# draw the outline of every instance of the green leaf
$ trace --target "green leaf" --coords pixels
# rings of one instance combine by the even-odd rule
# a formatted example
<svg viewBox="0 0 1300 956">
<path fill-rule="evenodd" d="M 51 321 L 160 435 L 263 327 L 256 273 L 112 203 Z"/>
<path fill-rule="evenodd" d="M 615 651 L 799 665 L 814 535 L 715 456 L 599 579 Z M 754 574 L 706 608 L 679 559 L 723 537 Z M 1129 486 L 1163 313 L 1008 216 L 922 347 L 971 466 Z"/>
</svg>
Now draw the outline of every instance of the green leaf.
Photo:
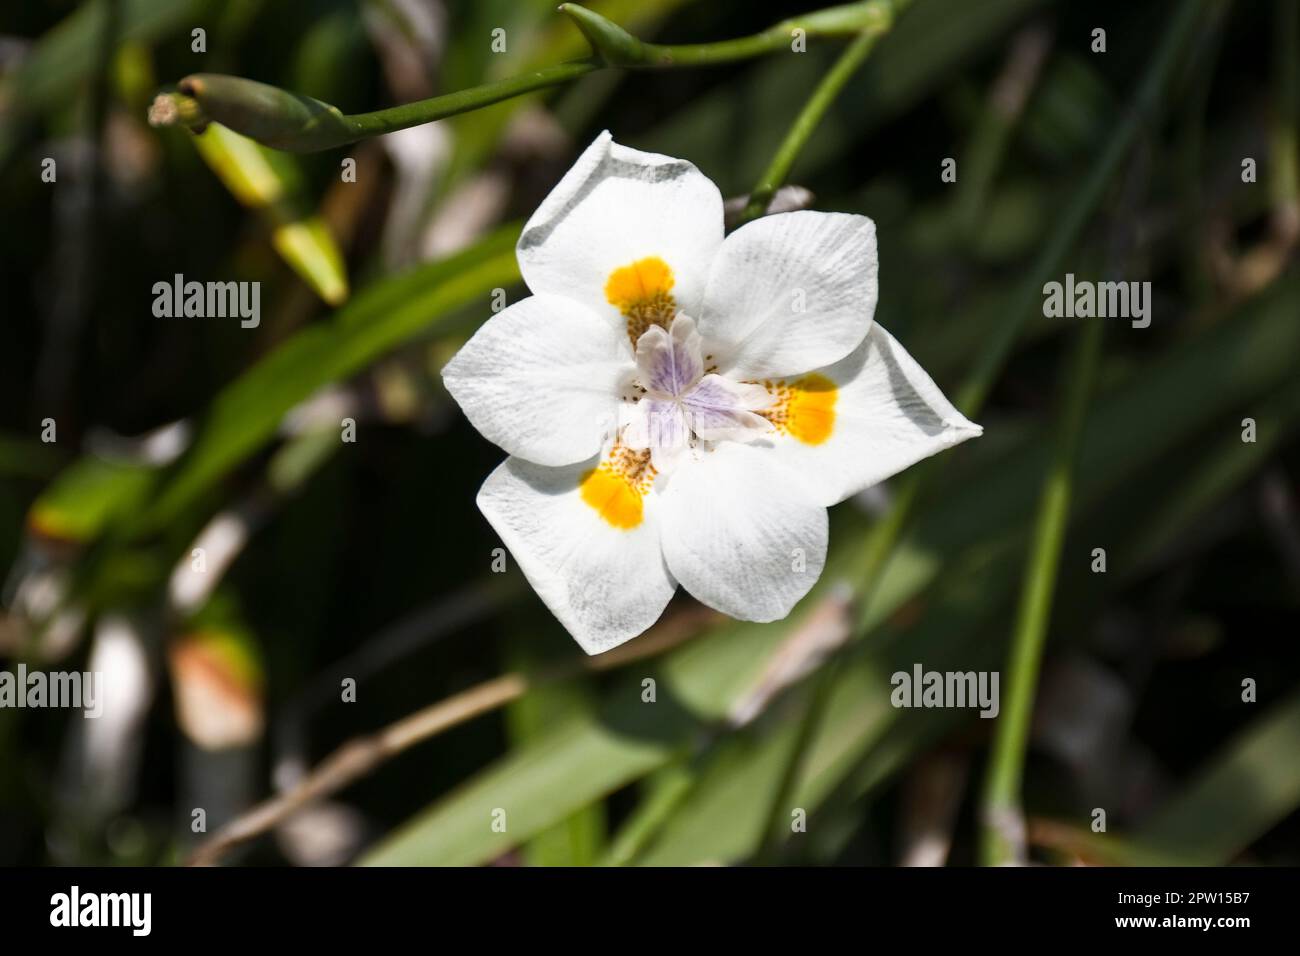
<svg viewBox="0 0 1300 956">
<path fill-rule="evenodd" d="M 576 810 L 661 766 L 724 713 L 754 677 L 795 620 L 775 625 L 729 625 L 674 652 L 651 672 L 658 681 L 658 704 L 642 704 L 637 683 L 620 684 L 596 719 L 572 720 L 523 750 L 513 751 L 380 842 L 362 861 L 368 864 L 475 864 L 489 860 Z M 1226 322 L 1144 369 L 1123 388 L 1096 401 L 1080 446 L 1079 507 L 1093 507 L 1134 473 L 1210 423 L 1225 424 L 1224 413 L 1284 382 L 1293 372 L 1292 356 L 1300 349 L 1300 328 L 1293 319 L 1300 302 L 1300 279 L 1290 279 L 1249 305 L 1235 321 Z M 1024 436 L 1004 458 L 983 464 L 982 475 L 965 475 L 922 516 L 887 565 L 868 611 L 876 627 L 948 570 L 951 579 L 968 581 L 956 597 L 979 598 L 985 581 L 975 574 L 984 567 L 1008 589 L 1015 581 L 1015 557 L 1027 538 L 1033 494 L 1046 467 L 1047 448 L 1040 431 Z M 878 689 L 889 685 L 879 674 L 873 681 L 856 674 L 838 688 L 809 764 L 811 780 L 828 773 L 814 792 L 825 793 L 897 716 Z M 803 614 L 832 582 L 854 540 L 844 538 L 841 526 L 831 538 L 838 543 L 821 583 L 799 610 Z M 752 833 L 739 824 L 731 829 L 733 844 L 713 848 L 722 859 L 744 856 Z M 489 824 L 495 806 L 509 809 L 509 832 L 493 833 Z M 970 631 L 947 626 L 940 633 L 963 635 Z M 869 657 L 864 667 L 881 667 Z"/>
<path fill-rule="evenodd" d="M 499 229 L 465 252 L 378 283 L 357 296 L 330 321 L 302 330 L 221 391 L 210 406 L 192 447 L 169 472 L 155 504 L 136 524 L 135 531 L 151 531 L 166 526 L 237 465 L 272 438 L 285 414 L 320 388 L 354 374 L 399 345 L 435 331 L 457 309 L 482 299 L 486 314 L 489 291 L 518 283 L 519 275 L 514 249 L 519 226 L 511 225 Z"/>
<path fill-rule="evenodd" d="M 874 652 L 853 662 L 839 686 L 813 743 L 796 803 L 811 812 L 829 802 L 848 803 L 877 788 L 937 737 L 974 718 L 967 712 L 952 710 L 898 711 L 887 705 L 888 674 L 922 659 L 929 670 L 996 668 L 1007 639 L 1005 620 L 1022 565 L 1021 551 L 1012 540 L 985 554 L 977 547 L 948 567 L 939 593 L 930 596 L 922 621 L 890 644 L 877 637 Z M 1256 443 L 1242 443 L 1237 429 L 1227 422 L 1214 442 L 1197 442 L 1193 452 L 1176 458 L 1176 473 L 1195 477 L 1171 489 L 1146 474 L 1127 480 L 1123 510 L 1092 495 L 1094 511 L 1075 515 L 1075 524 L 1087 524 L 1095 539 L 1110 542 L 1112 556 L 1124 555 L 1124 570 L 1107 575 L 1084 575 L 1080 594 L 1057 614 L 1060 621 L 1085 620 L 1102 602 L 1099 588 L 1114 590 L 1149 570 L 1149 556 L 1169 546 L 1179 528 L 1193 527 L 1200 515 L 1238 486 L 1300 424 L 1300 382 L 1290 382 L 1266 400 L 1251 400 L 1250 407 L 1269 428 Z M 641 863 L 672 866 L 709 859 L 738 860 L 755 851 L 762 826 L 761 809 L 735 799 L 735 793 L 769 793 L 774 787 L 789 740 L 783 727 L 763 740 L 729 744 L 709 765 L 693 794 Z M 1292 810 L 1300 801 L 1285 772 L 1268 779 L 1257 802 L 1245 801 L 1215 817 L 1215 828 L 1227 833 L 1260 833 L 1277 819 L 1289 797 Z M 1174 854 L 1177 841 L 1109 840 L 1087 846 L 1096 856 L 1127 864 L 1163 864 L 1196 862 Z M 820 817 L 808 836 L 826 859 L 834 857 L 834 827 Z M 1147 472 L 1169 466 L 1164 455 L 1148 461 Z M 1139 412 L 1129 429 L 1138 434 L 1145 421 Z M 1164 391 L 1178 380 L 1167 367 Z M 1146 397 L 1138 390 L 1130 397 L 1137 406 Z M 745 761 L 734 757 L 742 745 L 748 751 Z M 1182 389 L 1195 389 L 1195 380 L 1183 380 Z M 1226 863 L 1227 857 L 1201 862 Z"/>
<path fill-rule="evenodd" d="M 28 512 L 28 527 L 41 536 L 78 543 L 86 543 L 97 537 L 115 516 L 129 512 L 141 504 L 157 474 L 157 469 L 150 466 L 109 461 L 92 455 L 78 460 L 60 473 L 37 497 Z"/>
<path fill-rule="evenodd" d="M 651 708 L 642 704 L 639 711 L 618 707 L 617 716 L 630 718 L 619 726 L 583 715 L 560 724 L 536 742 L 505 757 L 490 770 L 458 789 L 454 798 L 396 831 L 363 861 L 369 865 L 469 865 L 489 861 L 538 834 L 630 780 L 635 780 L 666 761 L 677 738 L 690 730 L 694 723 L 685 712 Z M 493 830 L 493 812 L 498 809 L 506 811 L 506 832 Z M 628 692 L 639 702 L 639 690 L 633 685 Z"/>
<path fill-rule="evenodd" d="M 591 685 L 581 681 L 568 681 L 563 683 L 543 684 L 507 707 L 505 716 L 512 747 L 524 747 L 541 736 L 553 725 L 576 716 L 591 716 L 597 703 Z M 588 866 L 594 863 L 603 851 L 606 830 L 605 807 L 594 802 L 539 833 L 524 848 L 525 861 L 531 866 Z M 527 636 L 515 641 L 509 657 L 509 670 L 530 673 L 545 668 L 549 654 L 539 648 L 537 623 L 529 616 L 516 614 L 512 633 Z M 541 644 L 543 648 L 557 645 L 570 652 L 568 635 L 556 626 L 544 629 L 551 642 Z"/>
<path fill-rule="evenodd" d="M 322 219 L 308 211 L 308 204 L 301 190 L 301 179 L 294 158 L 269 149 L 214 122 L 193 138 L 201 157 L 240 203 L 258 212 L 270 226 L 272 243 L 277 252 L 326 303 L 337 306 L 347 299 L 348 283 L 342 254 Z"/>
</svg>

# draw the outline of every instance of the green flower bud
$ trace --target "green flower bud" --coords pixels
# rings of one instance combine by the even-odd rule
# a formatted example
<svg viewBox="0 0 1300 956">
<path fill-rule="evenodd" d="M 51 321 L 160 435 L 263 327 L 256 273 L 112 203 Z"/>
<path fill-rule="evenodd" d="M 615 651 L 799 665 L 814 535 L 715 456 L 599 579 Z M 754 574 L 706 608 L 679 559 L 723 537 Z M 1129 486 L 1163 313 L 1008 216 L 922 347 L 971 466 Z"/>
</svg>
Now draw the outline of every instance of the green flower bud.
<svg viewBox="0 0 1300 956">
<path fill-rule="evenodd" d="M 271 147 L 294 152 L 313 152 L 354 141 L 359 136 L 337 108 L 306 96 L 243 78 L 218 74 L 195 74 L 180 80 L 179 93 L 159 95 L 150 110 L 149 119 L 154 126 L 184 125 L 198 133 L 211 121 Z"/>
</svg>

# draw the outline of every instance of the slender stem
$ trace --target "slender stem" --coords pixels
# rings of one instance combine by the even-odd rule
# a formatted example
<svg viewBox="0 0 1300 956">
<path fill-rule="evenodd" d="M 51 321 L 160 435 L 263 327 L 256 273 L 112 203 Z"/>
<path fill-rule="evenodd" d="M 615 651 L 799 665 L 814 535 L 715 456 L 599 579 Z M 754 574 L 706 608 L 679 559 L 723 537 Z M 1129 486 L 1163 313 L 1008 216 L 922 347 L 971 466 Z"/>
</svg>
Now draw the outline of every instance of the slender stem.
<svg viewBox="0 0 1300 956">
<path fill-rule="evenodd" d="M 1043 283 L 1055 272 L 1099 204 L 1107 186 L 1166 85 L 1177 51 L 1182 48 L 1202 4 L 1196 0 L 1184 5 L 1144 79 L 1134 103 L 1051 236 L 1045 249 L 1012 297 L 1008 320 L 977 357 L 975 369 L 966 381 L 957 404 L 966 416 L 976 417 L 1040 295 Z M 896 499 L 886 518 L 871 529 L 852 574 L 857 586 L 858 620 L 850 644 L 864 635 L 869 621 L 871 598 L 886 562 L 903 533 L 936 465 L 927 462 L 917 465 L 902 479 Z M 829 675 L 818 683 L 801 720 L 799 739 L 814 740 L 817 722 L 835 687 L 834 665 L 838 655 L 823 665 Z M 796 749 L 783 773 L 781 787 L 772 803 L 763 837 L 770 842 L 776 832 L 775 809 L 788 803 L 805 755 Z M 757 189 L 746 213 L 767 208 Z M 764 186 L 782 178 L 764 175 Z M 772 852 L 770 844 L 764 847 L 764 858 Z"/>
<path fill-rule="evenodd" d="M 1029 568 L 1021 598 L 1007 666 L 1010 686 L 996 730 L 982 801 L 980 855 L 986 865 L 997 865 L 1022 861 L 1024 853 L 1024 831 L 1020 795 L 1030 721 L 1063 540 L 1069 517 L 1075 453 L 1102 341 L 1103 324 L 1091 319 L 1080 331 L 1059 428 L 1060 438 L 1040 501 Z M 1159 102 L 1174 63 L 1200 13 L 1202 3 L 1182 4 L 1132 105 L 1025 281 L 1008 321 L 988 346 L 961 395 L 963 410 L 981 406 L 1022 325 L 1032 311 L 1042 283 L 1050 276 L 1087 222 L 1135 137 Z"/>
<path fill-rule="evenodd" d="M 910 0 L 872 0 L 868 3 L 829 9 L 821 14 L 835 14 L 852 9 L 855 14 L 869 13 L 869 19 L 856 23 L 857 36 L 817 86 L 795 121 L 741 214 L 741 223 L 764 213 L 806 142 L 841 89 Z M 803 766 L 802 756 L 816 731 L 833 683 L 834 667 L 826 668 L 800 721 L 791 755 L 771 796 L 757 860 L 772 859 L 779 848 L 783 831 L 777 829 L 777 820 L 782 818 Z M 670 777 L 670 785 L 648 798 L 635 816 L 635 825 L 630 827 L 625 839 L 618 841 L 619 853 L 610 853 L 610 863 L 622 863 L 631 859 L 652 842 L 673 811 L 691 791 L 698 779 L 698 773 L 690 762 Z M 766 44 L 775 36 L 783 46 L 788 40 L 793 21 L 770 28 Z M 735 51 L 742 48 L 733 43 L 703 45 L 715 56 L 724 55 L 721 50 Z M 693 764 L 701 764 L 703 754 Z"/>
<path fill-rule="evenodd" d="M 360 139 L 396 131 L 488 106 L 523 94 L 563 84 L 603 68 L 603 64 L 594 58 L 557 64 L 486 84 L 416 102 L 365 113 L 343 116 L 353 139 Z"/>
<path fill-rule="evenodd" d="M 1052 44 L 1051 32 L 1041 24 L 1024 28 L 1016 37 L 1006 61 L 993 87 L 964 152 L 961 181 L 955 197 L 954 208 L 958 228 L 968 244 L 975 241 L 993 180 L 1004 159 L 1007 150 Z"/>
<path fill-rule="evenodd" d="M 1178 53 L 1183 48 L 1204 4 L 1201 0 L 1191 0 L 1178 6 L 1161 45 L 1125 116 L 1107 138 L 1103 153 L 1073 197 L 1012 300 L 1005 322 L 998 326 L 977 358 L 975 366 L 959 394 L 956 404 L 968 418 L 978 413 L 1028 318 L 1037 311 L 1044 284 L 1057 272 L 1066 254 L 1073 247 L 1138 133 L 1159 101 Z"/>
<path fill-rule="evenodd" d="M 1070 501 L 1072 460 L 1101 341 L 1101 324 L 1093 321 L 1082 329 L 1064 409 L 1060 443 L 1040 502 L 1029 574 L 1023 590 L 1009 659 L 1010 695 L 1002 710 L 983 796 L 981 819 L 981 859 L 988 864 L 1012 862 L 1023 854 L 1023 833 L 1019 804 L 1024 757 L 1041 652 Z M 1013 299 L 1008 318 L 982 352 L 957 402 L 968 416 L 982 406 L 1025 321 L 1034 310 L 1043 283 L 1058 270 L 1065 253 L 1072 248 L 1140 130 L 1161 100 L 1178 54 L 1184 48 L 1204 4 L 1195 1 L 1181 5 L 1129 109 Z"/>
<path fill-rule="evenodd" d="M 648 848 L 670 817 L 693 791 L 699 775 L 698 759 L 687 756 L 670 763 L 651 778 L 641 801 L 615 837 L 599 865 L 604 866 L 625 866 L 631 864 Z"/>
<path fill-rule="evenodd" d="M 832 66 L 808 100 L 752 191 L 741 220 L 748 221 L 763 214 L 776 191 L 785 181 L 797 157 L 833 102 L 849 79 L 870 53 L 879 39 L 892 27 L 892 16 L 882 16 L 879 23 L 862 31 Z M 896 16 L 911 0 L 895 0 L 888 8 L 888 12 Z"/>
<path fill-rule="evenodd" d="M 160 94 L 149 111 L 150 122 L 157 126 L 183 125 L 198 132 L 214 121 L 267 146 L 295 152 L 319 151 L 460 114 L 539 90 L 560 85 L 604 68 L 655 69 L 726 63 L 790 49 L 800 30 L 803 37 L 875 36 L 886 31 L 895 11 L 910 0 L 863 0 L 794 17 L 748 37 L 700 44 L 662 45 L 645 43 L 612 22 L 577 4 L 565 3 L 558 9 L 572 19 L 592 46 L 592 57 L 553 65 L 502 80 L 400 106 L 359 114 L 345 114 L 330 104 L 245 78 L 200 73 L 180 80 L 177 92 Z"/>
<path fill-rule="evenodd" d="M 871 602 L 882 571 L 907 525 L 924 485 L 924 479 L 934 465 L 930 462 L 922 462 L 913 467 L 899 483 L 891 505 L 886 515 L 871 528 L 851 576 L 857 585 L 856 592 L 857 619 L 855 623 L 855 637 L 865 630 L 869 616 Z"/>
<path fill-rule="evenodd" d="M 788 826 L 789 814 L 803 769 L 835 686 L 839 659 L 835 658 L 824 664 L 816 676 L 813 689 L 799 722 L 781 774 L 771 796 L 764 821 L 763 836 L 755 862 L 761 865 L 770 865 L 776 862 L 778 853 L 790 831 Z"/>
<path fill-rule="evenodd" d="M 1039 257 L 1009 298 L 1006 319 L 977 355 L 974 366 L 960 390 L 957 406 L 967 418 L 978 416 L 1022 329 L 1039 302 L 1043 285 L 1059 270 L 1067 252 L 1074 247 L 1099 204 L 1122 161 L 1164 91 L 1178 51 L 1183 48 L 1204 2 L 1196 0 L 1181 6 L 1125 117 L 1108 139 L 1106 147 L 1052 231 Z M 865 586 L 877 577 L 920 497 L 927 479 L 937 465 L 922 462 L 907 474 L 887 518 L 873 529 L 866 543 L 855 577 Z M 864 616 L 869 602 L 860 598 L 859 604 Z M 865 616 L 859 622 L 859 636 L 866 623 Z"/>
<path fill-rule="evenodd" d="M 675 66 L 726 63 L 792 48 L 798 40 L 813 37 L 854 37 L 865 31 L 887 29 L 899 0 L 860 0 L 851 3 L 810 12 L 780 22 L 759 33 L 740 38 L 698 44 L 668 45 L 643 42 L 612 22 L 586 8 L 574 3 L 561 3 L 559 10 L 570 17 L 588 40 L 595 55 L 607 65 L 638 69 L 670 68 Z"/>
<path fill-rule="evenodd" d="M 856 38 L 831 67 L 805 104 L 753 191 L 740 217 L 742 223 L 763 214 L 810 137 L 845 84 L 870 53 L 879 38 L 891 28 L 895 17 L 911 0 L 881 0 L 856 6 L 863 11 L 869 10 L 872 19 L 858 24 Z M 835 667 L 827 666 L 819 678 L 798 726 L 790 755 L 772 793 L 765 818 L 757 862 L 772 861 L 783 841 L 785 808 L 791 799 L 803 766 L 803 756 L 815 734 L 834 683 Z M 695 778 L 687 772 L 676 779 L 667 796 L 648 805 L 634 835 L 636 848 L 648 844 L 669 816 L 670 809 L 688 793 Z M 774 38 L 783 45 L 788 41 L 791 24 L 780 24 L 767 32 L 767 43 Z M 717 56 L 723 48 L 733 51 L 740 49 L 735 43 L 703 45 Z"/>
<path fill-rule="evenodd" d="M 804 18 L 791 18 L 750 37 L 701 44 L 677 45 L 643 44 L 648 56 L 642 66 L 654 68 L 684 65 L 723 63 L 790 49 L 795 30 L 802 30 L 807 37 L 857 36 L 870 31 L 887 32 L 895 10 L 910 0 L 872 0 L 864 3 L 851 4 L 819 11 Z"/>
<path fill-rule="evenodd" d="M 1008 686 L 995 732 L 980 808 L 980 859 L 986 866 L 1024 863 L 1026 842 L 1021 793 L 1030 725 L 1063 544 L 1069 522 L 1077 447 L 1101 350 L 1104 324 L 1090 319 L 1080 328 L 1057 428 L 1058 441 L 1041 494 L 1030 556 L 1006 667 Z M 1126 147 L 1160 102 L 1165 78 L 1198 16 L 1200 5 L 1189 3 L 1180 8 L 1181 19 L 1172 26 L 1133 107 L 1116 134 Z M 1081 228 L 1092 212 L 1078 207 L 1086 200 L 1090 206 L 1100 198 L 1106 183 L 1123 158 L 1113 141 L 1065 219 L 1072 228 Z M 993 379 L 977 379 L 973 400 L 982 401 Z M 1055 251 L 1050 245 L 1043 257 Z"/>
<path fill-rule="evenodd" d="M 1023 818 L 1018 801 L 1039 670 L 1052 606 L 1058 569 L 1071 507 L 1075 459 L 1100 351 L 1104 323 L 1090 318 L 1080 328 L 1058 426 L 1059 439 L 1041 495 L 1032 549 L 1006 669 L 1010 683 L 996 728 L 981 812 L 981 857 L 986 866 L 1023 862 L 1024 848 Z"/>
<path fill-rule="evenodd" d="M 810 699 L 801 716 L 798 730 L 780 779 L 770 801 L 763 831 L 763 840 L 756 860 L 761 863 L 773 863 L 788 832 L 785 826 L 786 814 L 793 799 L 805 763 L 823 716 L 836 687 L 845 642 L 823 665 L 812 688 Z M 857 614 L 850 640 L 860 636 L 865 630 L 870 606 L 882 569 L 910 518 L 915 500 L 922 488 L 923 465 L 918 465 L 904 480 L 887 515 L 872 528 L 854 569 L 850 573 L 850 580 L 856 582 L 855 599 Z"/>
</svg>

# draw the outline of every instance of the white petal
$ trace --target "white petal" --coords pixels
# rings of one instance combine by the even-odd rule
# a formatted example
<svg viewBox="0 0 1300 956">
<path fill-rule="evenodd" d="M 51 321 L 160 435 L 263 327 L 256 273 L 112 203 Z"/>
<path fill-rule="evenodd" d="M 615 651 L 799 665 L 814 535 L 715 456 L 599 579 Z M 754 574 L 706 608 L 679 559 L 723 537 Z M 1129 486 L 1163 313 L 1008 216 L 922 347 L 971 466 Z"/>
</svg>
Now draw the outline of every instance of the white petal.
<svg viewBox="0 0 1300 956">
<path fill-rule="evenodd" d="M 918 461 L 982 433 L 982 428 L 963 417 L 910 355 L 884 328 L 876 324 L 860 347 L 842 361 L 799 379 L 788 379 L 781 383 L 795 415 L 804 407 L 804 422 L 788 422 L 773 440 L 774 454 L 799 474 L 820 504 L 831 505 L 899 472 Z"/>
<path fill-rule="evenodd" d="M 487 478 L 476 502 L 544 603 L 588 654 L 596 654 L 623 643 L 647 629 L 657 620 L 677 587 L 663 560 L 653 494 L 646 494 L 639 522 L 633 527 L 614 527 L 583 499 L 583 479 L 594 470 L 596 461 L 558 468 L 541 467 L 517 458 L 508 458 Z"/>
<path fill-rule="evenodd" d="M 692 429 L 699 438 L 709 441 L 725 440 L 747 442 L 771 433 L 773 429 L 769 421 L 755 413 L 771 405 L 772 397 L 766 388 L 757 384 L 732 382 L 716 374 L 710 374 L 702 379 L 697 386 L 686 395 L 682 403 L 688 416 Z"/>
<path fill-rule="evenodd" d="M 825 508 L 813 502 L 798 477 L 775 460 L 771 448 L 725 442 L 685 464 L 672 476 L 662 495 L 663 552 L 671 572 L 689 592 L 706 605 L 742 620 L 771 621 L 785 617 L 818 579 L 824 563 L 827 544 L 827 516 Z"/>
<path fill-rule="evenodd" d="M 544 465 L 562 465 L 582 461 L 597 453 L 615 426 L 620 386 L 630 366 L 624 335 L 581 305 L 555 296 L 533 296 L 517 302 L 488 320 L 442 370 L 445 384 L 470 421 L 484 436 L 510 453 Z"/>
<path fill-rule="evenodd" d="M 716 186 L 689 162 L 615 144 L 606 130 L 587 149 L 524 226 L 517 249 L 522 275 L 533 293 L 554 293 L 578 300 L 600 314 L 623 323 L 622 313 L 606 296 L 606 286 L 615 271 L 651 257 L 661 258 L 671 271 L 675 309 L 694 313 L 701 299 L 710 263 L 723 238 L 722 198 Z"/>
<path fill-rule="evenodd" d="M 753 379 L 797 374 L 831 364 L 847 355 L 862 341 L 871 324 L 877 300 L 877 254 L 874 222 L 864 216 L 810 211 L 797 211 L 760 218 L 731 233 L 714 259 L 697 324 L 709 347 L 715 351 L 718 370 L 732 379 Z"/>
</svg>

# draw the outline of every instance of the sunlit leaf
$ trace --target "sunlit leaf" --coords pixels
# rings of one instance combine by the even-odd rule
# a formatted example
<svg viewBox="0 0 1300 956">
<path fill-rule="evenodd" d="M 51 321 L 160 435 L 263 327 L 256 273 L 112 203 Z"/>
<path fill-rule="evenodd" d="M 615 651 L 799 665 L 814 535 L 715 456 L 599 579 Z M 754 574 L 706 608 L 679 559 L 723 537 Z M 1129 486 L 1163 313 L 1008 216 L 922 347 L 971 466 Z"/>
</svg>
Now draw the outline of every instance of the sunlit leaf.
<svg viewBox="0 0 1300 956">
<path fill-rule="evenodd" d="M 301 194 L 300 179 L 294 166 L 296 159 L 269 149 L 214 122 L 202 133 L 193 137 L 200 154 L 238 201 L 262 215 L 272 230 L 272 243 L 278 253 L 317 294 L 330 305 L 339 305 L 348 297 L 348 284 L 342 254 L 321 217 L 307 212 L 307 199 Z"/>
</svg>

